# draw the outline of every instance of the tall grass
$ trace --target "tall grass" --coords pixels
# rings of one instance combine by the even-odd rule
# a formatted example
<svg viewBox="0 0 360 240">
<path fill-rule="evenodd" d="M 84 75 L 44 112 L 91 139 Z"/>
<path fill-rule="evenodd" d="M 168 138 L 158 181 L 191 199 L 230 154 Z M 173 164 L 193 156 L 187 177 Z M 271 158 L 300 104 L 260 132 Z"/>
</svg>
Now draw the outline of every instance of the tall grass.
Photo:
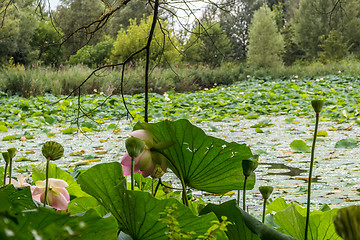
<svg viewBox="0 0 360 240">
<path fill-rule="evenodd" d="M 208 88 L 218 85 L 227 85 L 239 81 L 243 81 L 249 78 L 272 79 L 285 79 L 297 76 L 300 78 L 315 77 L 327 75 L 341 74 L 357 76 L 360 74 L 360 61 L 352 59 L 348 59 L 335 63 L 324 64 L 319 62 L 308 64 L 300 62 L 292 66 L 280 66 L 275 68 L 257 69 L 253 69 L 241 63 L 227 63 L 217 68 L 213 68 L 209 66 L 194 66 L 184 65 L 171 68 L 154 68 L 151 74 L 150 85 L 150 91 L 162 94 L 167 91 L 185 92 Z M 55 95 L 66 95 L 70 93 L 84 81 L 92 71 L 89 67 L 81 65 L 75 66 L 64 66 L 57 69 L 49 67 L 16 68 L 0 70 L 0 91 L 8 93 L 9 95 L 18 94 L 27 97 L 33 95 L 40 95 L 46 93 L 51 93 Z M 108 69 L 99 72 L 88 80 L 81 89 L 81 94 L 89 94 L 95 91 L 110 94 L 119 94 L 121 83 L 121 72 L 116 69 Z M 135 67 L 126 69 L 124 81 L 124 94 L 131 94 L 142 93 L 144 90 L 144 73 L 143 68 Z"/>
</svg>

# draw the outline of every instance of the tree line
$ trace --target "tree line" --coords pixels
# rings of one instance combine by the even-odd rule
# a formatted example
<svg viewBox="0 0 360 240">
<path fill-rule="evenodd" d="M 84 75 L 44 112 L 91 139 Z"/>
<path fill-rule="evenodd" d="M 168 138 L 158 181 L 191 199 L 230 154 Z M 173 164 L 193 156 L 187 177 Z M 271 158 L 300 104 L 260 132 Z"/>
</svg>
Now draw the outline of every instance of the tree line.
<svg viewBox="0 0 360 240">
<path fill-rule="evenodd" d="M 349 56 L 356 58 L 360 58 L 360 2 L 356 0 L 340 0 L 334 1 L 318 0 L 224 0 L 220 2 L 207 5 L 200 16 L 195 18 L 192 24 L 185 26 L 185 30 L 180 30 L 182 23 L 176 22 L 176 6 L 168 6 L 163 3 L 152 41 L 150 58 L 152 63 L 165 66 L 171 64 L 202 64 L 218 66 L 225 62 L 245 62 L 254 67 L 272 67 L 283 64 L 290 65 L 299 62 L 310 62 L 314 61 L 329 62 L 337 61 Z M 116 62 L 123 61 L 146 44 L 152 20 L 152 5 L 139 0 L 130 0 L 125 7 L 115 12 L 100 29 L 95 25 L 88 24 L 103 15 L 106 4 L 120 4 L 117 0 L 108 1 L 62 0 L 56 10 L 46 11 L 46 5 L 40 6 L 38 0 L 19 0 L 10 5 L 5 1 L 0 2 L 0 64 L 5 67 L 10 61 L 16 64 L 37 65 L 85 64 L 93 67 Z M 140 54 L 133 57 L 132 64 L 137 65 L 144 61 L 145 54 Z"/>
</svg>

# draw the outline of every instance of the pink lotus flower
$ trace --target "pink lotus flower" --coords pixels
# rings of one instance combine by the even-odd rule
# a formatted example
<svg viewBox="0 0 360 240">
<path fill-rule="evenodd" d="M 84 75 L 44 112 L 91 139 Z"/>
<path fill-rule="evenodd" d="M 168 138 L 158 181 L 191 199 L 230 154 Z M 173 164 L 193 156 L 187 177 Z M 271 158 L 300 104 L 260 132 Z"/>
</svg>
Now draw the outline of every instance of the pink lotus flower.
<svg viewBox="0 0 360 240">
<path fill-rule="evenodd" d="M 17 180 L 16 180 L 12 178 L 11 180 L 11 184 L 15 187 L 26 187 L 31 185 L 27 183 L 25 178 L 19 173 L 17 176 Z M 6 178 L 6 184 L 9 184 L 9 178 Z"/>
<path fill-rule="evenodd" d="M 48 180 L 48 184 L 47 203 L 53 207 L 59 210 L 67 210 L 68 208 L 68 204 L 70 201 L 70 197 L 68 192 L 65 188 L 69 186 L 66 182 L 60 179 L 56 179 L 50 178 Z M 42 181 L 38 181 L 34 184 L 37 186 L 31 188 L 32 192 L 32 195 L 33 199 L 39 202 L 44 203 L 46 181 L 44 180 Z"/>
<path fill-rule="evenodd" d="M 142 173 L 143 177 L 147 177 L 153 173 L 157 164 L 161 167 L 165 173 L 167 169 L 167 159 L 161 154 L 157 152 L 150 150 L 155 144 L 151 133 L 145 130 L 136 130 L 129 134 L 129 135 L 133 137 L 138 138 L 144 141 L 146 145 L 144 150 L 139 156 L 134 159 L 134 172 Z M 121 164 L 123 168 L 123 172 L 125 176 L 131 175 L 131 159 L 130 155 L 126 152 L 121 161 Z"/>
</svg>

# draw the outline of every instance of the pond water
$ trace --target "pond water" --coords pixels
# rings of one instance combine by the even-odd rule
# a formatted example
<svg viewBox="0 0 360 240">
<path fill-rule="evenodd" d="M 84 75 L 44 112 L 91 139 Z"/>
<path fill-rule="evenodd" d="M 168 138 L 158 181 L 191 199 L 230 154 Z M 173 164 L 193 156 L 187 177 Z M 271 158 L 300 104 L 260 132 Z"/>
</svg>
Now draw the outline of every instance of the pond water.
<svg viewBox="0 0 360 240">
<path fill-rule="evenodd" d="M 310 153 L 294 153 L 290 147 L 290 143 L 294 140 L 304 140 L 310 147 L 314 126 L 314 119 L 294 117 L 291 121 L 284 116 L 262 116 L 258 119 L 247 119 L 241 118 L 237 121 L 227 122 L 212 122 L 194 123 L 203 129 L 208 134 L 229 141 L 247 144 L 254 153 L 260 154 L 259 165 L 256 171 L 256 184 L 253 190 L 247 191 L 247 204 L 249 212 L 256 215 L 260 213 L 262 200 L 258 187 L 264 185 L 270 185 L 274 187 L 273 199 L 280 197 L 303 204 L 306 200 L 307 179 L 310 160 Z M 45 142 L 51 140 L 61 143 L 65 149 L 64 157 L 55 163 L 60 167 L 66 169 L 77 165 L 85 169 L 102 162 L 120 161 L 125 151 L 124 140 L 132 129 L 130 121 L 119 121 L 115 123 L 119 129 L 115 131 L 109 130 L 82 134 L 68 135 L 62 134 L 63 127 L 53 127 L 49 126 L 38 129 L 11 129 L 7 132 L 0 132 L 0 138 L 14 134 L 22 134 L 26 131 L 35 137 L 31 139 L 0 142 L 0 150 L 3 151 L 11 147 L 19 149 L 16 158 L 23 157 L 30 161 L 15 162 L 14 167 L 17 171 L 23 172 L 29 176 L 32 166 L 37 164 L 44 160 L 41 154 L 41 145 Z M 328 137 L 318 137 L 315 155 L 315 163 L 313 176 L 312 195 L 313 209 L 318 209 L 321 204 L 327 204 L 331 207 L 337 207 L 351 205 L 360 200 L 357 189 L 360 189 L 360 157 L 359 148 L 347 149 L 335 148 L 336 142 L 342 139 L 349 138 L 357 139 L 360 135 L 359 126 L 347 122 L 339 123 L 332 121 L 320 121 L 319 130 L 327 131 Z M 201 196 L 207 202 L 220 203 L 237 197 L 236 193 L 223 196 L 217 196 L 194 190 L 193 194 Z M 262 121 L 267 121 L 269 125 L 263 128 L 264 133 L 256 133 L 254 128 L 250 127 Z M 164 180 L 171 181 L 174 187 L 181 187 L 174 175 L 170 172 L 164 175 Z M 4 161 L 0 160 L 0 164 L 4 166 Z"/>
</svg>

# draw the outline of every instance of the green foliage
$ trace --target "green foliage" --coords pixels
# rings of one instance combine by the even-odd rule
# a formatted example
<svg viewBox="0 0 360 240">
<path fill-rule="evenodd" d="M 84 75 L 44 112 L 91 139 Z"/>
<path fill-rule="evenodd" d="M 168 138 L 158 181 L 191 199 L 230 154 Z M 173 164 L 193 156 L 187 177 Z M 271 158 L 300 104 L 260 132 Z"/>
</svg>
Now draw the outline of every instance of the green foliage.
<svg viewBox="0 0 360 240">
<path fill-rule="evenodd" d="M 97 43 L 101 40 L 101 36 L 105 33 L 105 28 L 102 28 L 94 34 L 89 35 L 87 32 L 93 32 L 98 25 L 94 24 L 85 31 L 79 31 L 73 34 L 75 30 L 79 28 L 87 25 L 99 18 L 102 14 L 104 10 L 105 3 L 100 0 L 89 1 L 85 0 L 65 0 L 62 4 L 58 6 L 55 12 L 53 12 L 53 16 L 58 27 L 61 29 L 65 36 L 73 35 L 64 43 L 65 51 L 64 53 L 67 57 L 73 54 L 86 44 L 93 45 Z"/>
<path fill-rule="evenodd" d="M 168 238 L 173 240 L 184 239 L 194 239 L 192 236 L 196 234 L 194 231 L 188 232 L 183 232 L 179 223 L 174 214 L 176 214 L 177 207 L 175 204 L 172 206 L 167 206 L 161 214 L 161 218 L 159 220 L 164 223 L 168 226 L 169 230 L 164 233 Z M 208 230 L 202 235 L 196 237 L 196 239 L 228 239 L 224 233 L 227 229 L 227 225 L 231 223 L 227 221 L 227 217 L 222 217 L 222 222 L 217 221 L 219 220 L 212 221 L 212 226 L 210 226 Z"/>
<path fill-rule="evenodd" d="M 349 139 L 344 139 L 340 140 L 335 144 L 335 148 L 345 148 L 350 149 L 354 148 L 358 146 L 357 141 L 355 139 L 347 138 Z"/>
<path fill-rule="evenodd" d="M 173 146 L 159 151 L 168 159 L 169 167 L 180 180 L 184 188 L 188 186 L 201 190 L 219 194 L 223 194 L 234 189 L 243 189 L 244 181 L 244 177 L 242 174 L 242 160 L 249 159 L 252 155 L 251 150 L 244 144 L 238 144 L 234 142 L 229 143 L 223 140 L 206 135 L 201 129 L 193 125 L 188 120 L 179 120 L 174 122 L 166 121 L 152 124 L 146 123 L 139 123 L 135 125 L 134 130 L 143 129 L 150 131 L 153 135 L 155 142 L 173 142 Z M 253 172 L 248 180 L 247 189 L 252 189 L 256 181 Z"/>
<path fill-rule="evenodd" d="M 345 41 L 344 43 L 344 38 L 341 32 L 335 30 L 331 30 L 326 38 L 324 35 L 319 37 L 320 42 L 319 46 L 322 50 L 318 53 L 319 59 L 319 60 L 325 63 L 330 62 L 335 62 L 341 60 L 347 55 L 349 51 L 349 47 L 347 43 Z"/>
<path fill-rule="evenodd" d="M 54 64 L 58 65 L 62 59 L 63 52 L 63 48 L 59 45 L 59 41 L 63 34 L 60 28 L 54 27 L 50 20 L 46 19 L 45 20 L 39 21 L 39 25 L 36 29 L 31 43 L 33 48 L 37 49 L 38 53 L 36 60 L 38 60 L 46 65 Z"/>
<path fill-rule="evenodd" d="M 36 8 L 29 1 L 21 0 L 22 1 L 10 2 L 9 4 L 4 2 L 0 4 L 0 12 L 2 12 L 2 22 L 0 30 L 0 63 L 6 63 L 12 56 L 16 64 L 17 63 L 26 64 L 33 60 L 37 53 L 32 49 L 31 44 L 33 38 L 34 32 L 37 27 L 39 22 L 34 13 Z"/>
<path fill-rule="evenodd" d="M 237 205 L 235 200 L 231 200 L 220 205 L 209 204 L 202 210 L 201 210 L 200 214 L 205 214 L 210 212 L 214 212 L 219 220 L 220 222 L 223 216 L 227 217 L 227 219 L 231 224 L 227 226 L 227 231 L 226 233 L 229 239 L 234 240 L 250 239 L 251 240 L 275 240 L 273 239 L 282 240 L 295 240 L 295 239 L 279 232 L 260 222 L 255 218 L 251 216 L 240 208 Z"/>
<path fill-rule="evenodd" d="M 137 24 L 140 24 L 141 19 L 145 16 L 146 17 L 147 17 L 152 14 L 152 7 L 148 4 L 145 2 L 141 0 L 131 0 L 131 1 L 127 3 L 124 7 L 121 8 L 113 14 L 108 24 L 105 26 L 106 30 L 106 34 L 109 34 L 114 40 L 117 36 L 118 32 L 121 28 L 127 29 L 129 27 L 130 23 L 129 19 L 136 19 Z"/>
<path fill-rule="evenodd" d="M 360 18 L 358 14 L 360 7 L 359 1 L 353 0 L 347 1 L 340 5 L 326 0 L 301 0 L 299 8 L 295 13 L 293 24 L 295 28 L 297 44 L 305 51 L 308 59 L 313 59 L 317 57 L 319 52 L 325 47 L 324 43 L 319 44 L 319 39 L 322 35 L 329 39 L 327 45 L 333 45 L 332 50 L 330 51 L 335 51 L 334 47 L 339 44 L 341 45 L 340 52 L 340 56 L 344 54 L 344 43 L 348 43 L 350 45 L 354 44 L 350 52 L 358 53 L 359 49 L 359 43 L 360 29 L 354 26 L 360 23 Z M 342 34 L 343 38 L 342 40 L 339 34 L 331 34 L 329 33 L 334 30 Z M 323 49 L 325 52 L 330 50 Z"/>
<path fill-rule="evenodd" d="M 359 215 L 360 217 L 360 206 L 348 206 L 350 207 L 341 208 L 338 212 L 336 216 L 334 218 L 334 222 L 336 231 L 343 239 L 348 240 L 355 240 L 360 238 L 360 233 L 359 229 L 360 221 Z"/>
<path fill-rule="evenodd" d="M 298 239 L 304 239 L 305 220 L 306 212 L 306 208 L 302 208 L 301 206 L 292 204 L 286 204 L 283 198 L 279 198 L 272 202 L 268 206 L 268 211 L 275 211 L 275 223 L 279 226 L 278 230 Z M 334 210 L 322 211 L 311 211 L 310 216 L 308 235 L 308 239 L 317 240 L 325 240 L 323 239 L 336 240 L 341 238 L 336 234 L 334 225 L 333 218 L 337 213 L 339 209 L 332 209 Z"/>
<path fill-rule="evenodd" d="M 219 15 L 221 28 L 223 29 L 228 38 L 230 42 L 232 51 L 230 55 L 233 59 L 240 60 L 246 60 L 246 56 L 248 41 L 248 29 L 250 25 L 250 22 L 255 11 L 260 8 L 264 1 L 244 0 L 237 0 L 235 1 L 227 1 L 227 4 L 223 6 L 229 11 L 220 11 Z"/>
<path fill-rule="evenodd" d="M 18 239 L 33 239 L 35 232 L 37 237 L 44 239 L 95 239 L 116 239 L 117 233 L 117 227 L 116 220 L 112 216 L 101 218 L 94 210 L 90 210 L 79 216 L 71 216 L 67 213 L 56 212 L 52 209 L 44 208 L 36 208 L 31 196 L 31 192 L 29 187 L 22 189 L 15 189 L 12 185 L 8 185 L 7 187 L 0 189 L 0 202 L 2 203 L 0 209 L 0 239 L 7 239 L 13 238 Z"/>
<path fill-rule="evenodd" d="M 307 144 L 302 140 L 295 140 L 290 143 L 290 145 L 291 149 L 296 152 L 298 152 L 309 153 L 311 150 L 309 146 L 307 146 Z"/>
<path fill-rule="evenodd" d="M 126 60 L 134 53 L 140 50 L 146 46 L 152 23 L 153 15 L 148 17 L 141 18 L 139 26 L 135 19 L 130 19 L 130 24 L 127 29 L 121 28 L 118 33 L 116 41 L 114 43 L 114 48 L 111 53 L 111 60 L 114 62 L 122 62 Z M 151 45 L 151 50 L 150 59 L 154 64 L 161 63 L 175 63 L 179 58 L 179 54 L 177 49 L 178 45 L 177 40 L 175 39 L 173 30 L 169 29 L 166 22 L 160 20 L 156 25 Z M 145 60 L 146 52 L 142 51 L 131 59 L 137 62 Z"/>
<path fill-rule="evenodd" d="M 283 36 L 279 33 L 276 25 L 274 13 L 270 11 L 270 10 L 265 3 L 260 9 L 255 12 L 250 26 L 249 33 L 249 42 L 247 60 L 249 65 L 253 66 L 257 68 L 266 67 L 274 67 L 282 65 L 282 59 L 281 55 L 284 49 L 284 41 Z"/>
<path fill-rule="evenodd" d="M 184 60 L 191 63 L 204 63 L 209 64 L 213 66 L 219 66 L 223 62 L 227 60 L 231 49 L 228 39 L 226 35 L 223 31 L 219 23 L 214 22 L 210 21 L 203 21 L 195 25 L 189 38 L 184 47 Z"/>
<path fill-rule="evenodd" d="M 144 192 L 124 190 L 124 184 L 121 166 L 118 162 L 109 163 L 96 165 L 80 175 L 78 181 L 82 189 L 97 199 L 99 203 L 103 205 L 117 219 L 119 227 L 122 231 L 129 235 L 134 239 L 168 239 L 168 237 L 164 234 L 169 228 L 167 223 L 158 220 L 161 215 L 167 207 L 174 210 L 173 215 L 177 221 L 176 225 L 185 233 L 194 233 L 191 237 L 196 237 L 200 235 L 204 235 L 210 227 L 214 225 L 212 221 L 216 221 L 214 214 L 208 214 L 200 217 L 193 215 L 190 209 L 182 205 L 181 203 L 174 199 L 159 200 L 153 197 L 148 193 Z M 141 222 L 141 224 L 136 223 Z"/>
<path fill-rule="evenodd" d="M 95 45 L 89 45 L 82 47 L 84 48 L 79 49 L 75 55 L 70 56 L 69 61 L 70 64 L 84 64 L 90 67 L 96 67 L 100 65 L 104 65 L 108 60 L 110 56 L 110 54 L 113 48 L 114 41 L 111 37 L 105 36 L 105 40 L 104 40 L 100 42 Z"/>
</svg>

